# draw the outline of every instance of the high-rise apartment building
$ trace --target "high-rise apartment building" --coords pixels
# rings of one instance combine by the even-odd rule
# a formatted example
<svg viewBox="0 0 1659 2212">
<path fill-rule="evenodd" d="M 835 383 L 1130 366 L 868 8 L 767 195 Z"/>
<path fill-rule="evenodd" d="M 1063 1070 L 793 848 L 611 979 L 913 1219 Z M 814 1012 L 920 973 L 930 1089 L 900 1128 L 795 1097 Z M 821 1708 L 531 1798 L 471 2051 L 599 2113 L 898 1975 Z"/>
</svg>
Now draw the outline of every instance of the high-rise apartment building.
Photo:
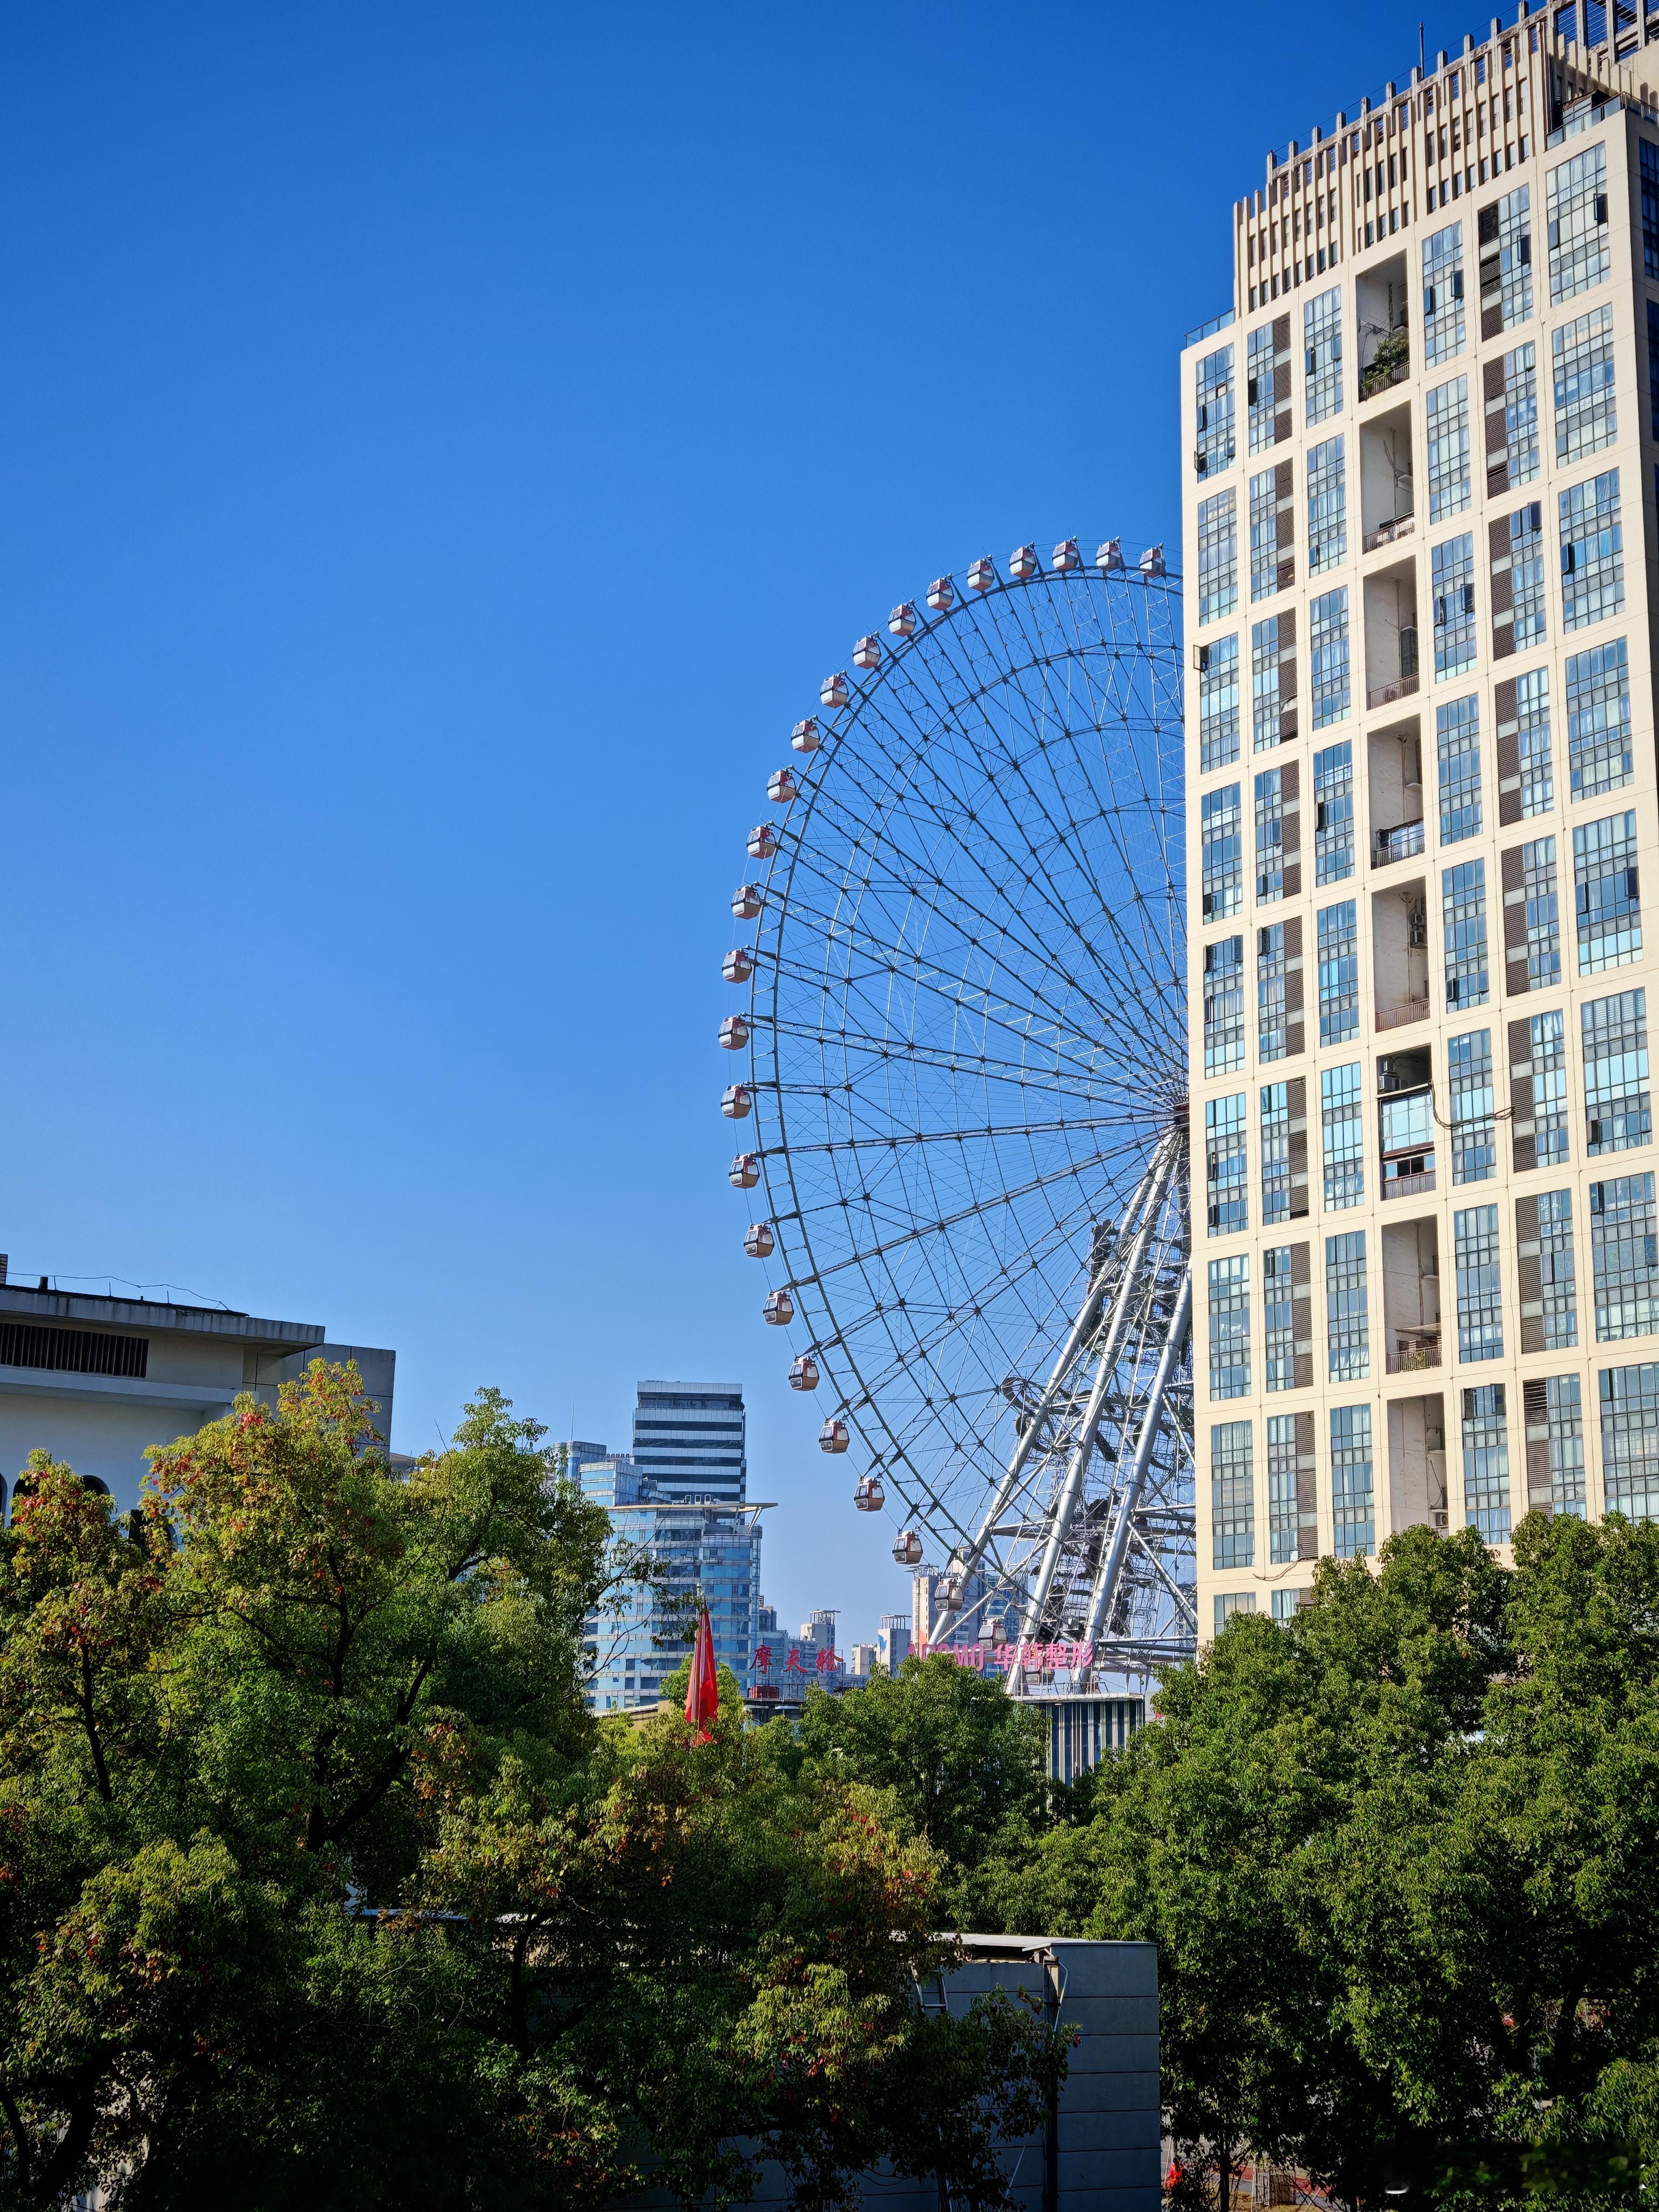
<svg viewBox="0 0 1659 2212">
<path fill-rule="evenodd" d="M 1520 17 L 1267 161 L 1265 186 L 1234 206 L 1234 307 L 1182 350 L 1194 1305 L 1201 1632 L 1238 1609 L 1294 1610 L 1321 1556 L 1368 1557 L 1403 1526 L 1473 1527 L 1501 1552 L 1524 1513 L 1659 1513 L 1659 1224 L 1647 1025 L 1659 1016 L 1659 967 L 1643 913 L 1659 896 L 1653 678 L 1659 471 L 1659 18 L 1577 1 Z"/>
<path fill-rule="evenodd" d="M 709 1498 L 740 1503 L 746 1493 L 745 1419 L 741 1386 L 642 1380 L 638 1385 L 631 1455 L 635 1465 L 655 1483 L 660 1495 L 681 1498 Z"/>
</svg>

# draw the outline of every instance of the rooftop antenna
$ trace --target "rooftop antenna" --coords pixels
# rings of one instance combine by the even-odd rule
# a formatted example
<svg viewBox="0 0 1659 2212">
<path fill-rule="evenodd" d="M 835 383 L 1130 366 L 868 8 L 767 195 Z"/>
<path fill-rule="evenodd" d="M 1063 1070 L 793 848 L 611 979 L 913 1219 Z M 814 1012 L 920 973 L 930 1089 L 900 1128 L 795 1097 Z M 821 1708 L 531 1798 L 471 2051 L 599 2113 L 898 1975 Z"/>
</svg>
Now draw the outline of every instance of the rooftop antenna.
<svg viewBox="0 0 1659 2212">
<path fill-rule="evenodd" d="M 1426 73 L 1425 62 L 1425 25 L 1419 21 L 1419 70 Z"/>
</svg>

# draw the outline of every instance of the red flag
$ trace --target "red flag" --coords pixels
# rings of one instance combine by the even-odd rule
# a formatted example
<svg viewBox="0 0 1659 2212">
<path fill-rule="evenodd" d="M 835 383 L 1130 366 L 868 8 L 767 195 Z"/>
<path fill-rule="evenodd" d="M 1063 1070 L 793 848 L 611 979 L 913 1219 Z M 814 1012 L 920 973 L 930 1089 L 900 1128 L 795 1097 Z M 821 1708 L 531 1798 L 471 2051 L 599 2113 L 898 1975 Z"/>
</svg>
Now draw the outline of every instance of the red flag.
<svg viewBox="0 0 1659 2212">
<path fill-rule="evenodd" d="M 684 1714 L 685 1720 L 698 1729 L 697 1741 L 710 1741 L 711 1732 L 708 1723 L 719 1715 L 718 1682 L 711 1620 L 706 1603 L 702 1608 L 696 1635 Z"/>
</svg>

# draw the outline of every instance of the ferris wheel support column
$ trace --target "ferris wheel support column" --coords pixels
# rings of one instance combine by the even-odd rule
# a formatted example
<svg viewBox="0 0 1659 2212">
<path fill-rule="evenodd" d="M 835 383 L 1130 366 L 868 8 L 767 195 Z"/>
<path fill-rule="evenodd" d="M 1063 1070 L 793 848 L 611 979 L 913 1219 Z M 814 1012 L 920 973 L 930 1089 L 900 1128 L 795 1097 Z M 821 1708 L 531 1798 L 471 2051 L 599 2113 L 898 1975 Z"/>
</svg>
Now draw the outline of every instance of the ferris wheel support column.
<svg viewBox="0 0 1659 2212">
<path fill-rule="evenodd" d="M 1060 1493 L 1055 1501 L 1043 1553 L 1024 1612 L 1028 1622 L 1040 1621 L 1064 1548 L 1121 1348 L 1132 1317 L 1133 1302 L 1127 1291 L 1141 1276 L 1152 1238 L 1177 1168 L 1178 1149 L 1173 1134 L 1168 1134 L 1160 1143 L 1153 1161 L 1154 1189 L 1118 1287 L 1119 1293 L 1097 1354 L 1096 1374 L 1085 1417 L 1078 1430 Z M 1008 1673 L 1008 1689 L 1018 1694 L 1024 1672 L 1017 1663 Z"/>
<path fill-rule="evenodd" d="M 1133 1461 L 1121 1495 L 1111 1537 L 1098 1569 L 1084 1630 L 1084 1640 L 1092 1644 L 1100 1634 L 1103 1622 L 1110 1618 L 1127 1554 L 1131 1529 L 1165 1411 L 1170 1384 L 1187 1345 L 1191 1326 L 1192 1275 L 1190 1258 L 1186 1264 L 1170 1331 L 1148 1397 Z"/>
<path fill-rule="evenodd" d="M 1093 1278 L 1086 1297 L 1042 1395 L 1017 1443 L 1001 1481 L 981 1520 L 971 1545 L 952 1559 L 952 1569 L 964 1581 L 977 1567 L 991 1534 L 1012 1498 L 1027 1461 L 1041 1432 L 1042 1424 L 1058 1396 L 1096 1320 L 1115 1266 L 1127 1245 L 1131 1249 L 1143 1219 L 1154 1218 L 1153 1199 L 1158 1182 L 1158 1167 L 1156 1159 L 1133 1193 L 1117 1239 Z"/>
</svg>

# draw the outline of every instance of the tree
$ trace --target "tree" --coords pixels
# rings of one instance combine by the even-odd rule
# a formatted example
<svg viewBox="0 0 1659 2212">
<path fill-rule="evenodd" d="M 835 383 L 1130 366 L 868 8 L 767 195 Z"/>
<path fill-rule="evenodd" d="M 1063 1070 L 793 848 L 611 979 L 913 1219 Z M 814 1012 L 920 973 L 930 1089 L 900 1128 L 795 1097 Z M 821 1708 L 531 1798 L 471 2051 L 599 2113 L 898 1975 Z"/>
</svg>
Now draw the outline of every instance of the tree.
<svg viewBox="0 0 1659 2212">
<path fill-rule="evenodd" d="M 595 2204 L 650 2172 L 690 2196 L 744 2187 L 740 2136 L 783 2160 L 809 2203 L 838 2203 L 859 2166 L 879 2154 L 994 2201 L 990 2130 L 1026 2124 L 1060 2061 L 1041 2023 L 1003 2007 L 951 2024 L 921 2015 L 913 1979 L 949 1960 L 933 1936 L 938 1856 L 884 1821 L 871 1792 L 802 1768 L 729 1713 L 702 1748 L 672 1713 L 641 1729 L 592 1720 L 582 1700 L 583 1624 L 606 1597 L 610 1531 L 496 1392 L 481 1392 L 448 1447 L 398 1477 L 378 1447 L 356 1373 L 316 1364 L 305 1379 L 156 1454 L 143 1515 L 121 1520 L 67 1469 L 35 1455 L 0 1553 L 0 2205 L 54 2205 L 99 2175 L 132 2208 L 404 2206 Z"/>
</svg>

